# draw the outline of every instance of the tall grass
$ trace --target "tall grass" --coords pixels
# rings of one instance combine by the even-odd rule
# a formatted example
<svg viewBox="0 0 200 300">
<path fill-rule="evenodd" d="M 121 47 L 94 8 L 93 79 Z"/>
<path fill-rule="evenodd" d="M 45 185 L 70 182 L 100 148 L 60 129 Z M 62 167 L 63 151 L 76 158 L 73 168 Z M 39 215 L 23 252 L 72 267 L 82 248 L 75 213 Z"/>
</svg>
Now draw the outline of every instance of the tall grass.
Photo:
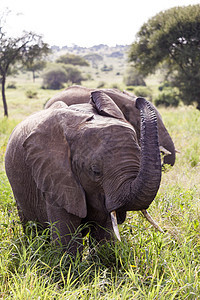
<svg viewBox="0 0 200 300">
<path fill-rule="evenodd" d="M 200 248 L 200 178 L 199 174 L 200 168 L 200 113 L 192 107 L 181 107 L 177 109 L 160 109 L 165 123 L 175 143 L 176 148 L 182 153 L 177 154 L 176 164 L 162 175 L 162 182 L 157 196 L 148 211 L 164 230 L 163 234 L 156 231 L 143 217 L 140 213 L 130 212 L 124 224 L 120 226 L 122 242 L 116 241 L 115 245 L 108 244 L 100 247 L 92 255 L 89 251 L 88 240 L 84 239 L 84 251 L 82 260 L 78 256 L 74 261 L 67 255 L 62 253 L 49 239 L 49 230 L 45 230 L 41 235 L 26 235 L 23 231 L 18 217 L 15 203 L 9 184 L 4 171 L 3 163 L 5 150 L 9 135 L 16 124 L 27 115 L 28 107 L 22 116 L 20 108 L 12 106 L 10 111 L 11 119 L 0 119 L 0 244 L 0 299 L 143 299 L 147 300 L 160 299 L 199 299 L 200 291 L 200 266 L 199 262 Z M 39 98 L 35 106 L 28 111 L 37 110 Z M 28 229 L 35 228 L 34 223 L 30 223 Z M 16 111 L 16 119 L 12 113 Z"/>
</svg>

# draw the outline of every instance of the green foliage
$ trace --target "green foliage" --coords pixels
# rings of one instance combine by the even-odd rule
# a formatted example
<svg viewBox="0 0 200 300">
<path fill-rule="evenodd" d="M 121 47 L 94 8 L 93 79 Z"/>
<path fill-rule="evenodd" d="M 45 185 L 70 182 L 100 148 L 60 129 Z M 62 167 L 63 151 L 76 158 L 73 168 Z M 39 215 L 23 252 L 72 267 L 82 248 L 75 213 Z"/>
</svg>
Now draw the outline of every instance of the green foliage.
<svg viewBox="0 0 200 300">
<path fill-rule="evenodd" d="M 77 84 L 81 84 L 81 82 L 86 79 L 82 75 L 81 71 L 72 65 L 60 64 L 51 64 L 48 69 L 47 69 L 43 75 L 43 88 L 50 89 L 59 89 L 63 88 L 65 83 L 73 84 L 73 83 Z"/>
<path fill-rule="evenodd" d="M 164 91 L 158 95 L 155 99 L 154 102 L 155 100 L 155 105 L 158 106 L 163 106 L 167 107 L 172 106 L 177 107 L 179 104 L 179 98 L 176 93 L 175 93 L 172 91 Z"/>
<path fill-rule="evenodd" d="M 181 98 L 184 103 L 189 104 L 194 102 L 198 102 L 198 108 L 200 108 L 200 94 L 199 90 L 200 82 L 200 53 L 199 49 L 200 37 L 200 4 L 181 7 L 177 7 L 167 10 L 156 15 L 143 25 L 138 33 L 136 42 L 132 46 L 129 55 L 130 61 L 134 62 L 137 69 L 145 75 L 153 73 L 159 64 L 165 62 L 169 70 L 168 75 L 174 86 L 178 88 L 180 93 Z"/>
<path fill-rule="evenodd" d="M 86 55 L 85 54 L 84 59 L 91 62 L 92 63 L 92 67 L 95 68 L 99 67 L 98 66 L 98 63 L 102 61 L 103 61 L 103 57 L 100 55 L 95 53 L 91 53 Z"/>
<path fill-rule="evenodd" d="M 50 89 L 60 89 L 64 86 L 62 85 L 68 81 L 68 78 L 67 73 L 63 67 L 58 65 L 58 66 L 55 67 L 51 69 L 46 71 L 43 75 L 43 88 Z"/>
<path fill-rule="evenodd" d="M 44 69 L 46 65 L 46 56 L 50 53 L 50 49 L 46 43 L 41 42 L 40 44 L 31 45 L 28 50 L 25 54 L 23 58 L 23 68 L 25 68 L 27 70 L 32 72 L 33 76 L 33 81 L 35 80 L 36 76 L 36 72 Z"/>
<path fill-rule="evenodd" d="M 179 105 L 180 101 L 180 97 L 178 93 L 177 94 L 177 89 L 174 89 L 169 81 L 164 81 L 158 88 L 158 89 L 160 92 L 157 97 L 156 97 L 154 101 L 156 106 L 161 106 L 170 107 L 168 106 L 176 107 Z"/>
<path fill-rule="evenodd" d="M 117 83 L 113 83 L 111 86 L 111 88 L 120 90 L 120 88 L 118 84 Z"/>
<path fill-rule="evenodd" d="M 132 90 L 135 95 L 139 97 L 143 97 L 147 99 L 148 101 L 152 101 L 152 92 L 151 88 L 144 86 L 139 86 L 137 87 L 133 87 L 133 90 Z"/>
<path fill-rule="evenodd" d="M 55 61 L 58 63 L 69 64 L 74 65 L 85 66 L 89 66 L 88 62 L 82 57 L 78 55 L 71 54 L 67 53 L 69 54 L 62 55 Z"/>
<path fill-rule="evenodd" d="M 200 144 L 198 140 L 193 140 L 192 145 L 191 143 L 190 148 L 187 149 L 186 154 L 185 154 L 187 159 L 191 166 L 191 167 L 195 167 L 198 166 L 198 165 L 200 161 Z"/>
<path fill-rule="evenodd" d="M 113 66 L 111 65 L 109 66 L 105 64 L 104 65 L 101 69 L 101 71 L 105 72 L 109 72 L 113 70 Z"/>
<path fill-rule="evenodd" d="M 17 87 L 16 88 L 16 84 L 13 80 L 13 82 L 11 82 L 7 85 L 7 89 L 16 89 Z"/>
<path fill-rule="evenodd" d="M 67 81 L 73 84 L 73 83 L 77 84 L 81 84 L 82 81 L 85 80 L 85 79 L 82 74 L 81 71 L 72 65 L 63 65 L 63 67 L 65 70 L 67 74 Z"/>
<path fill-rule="evenodd" d="M 16 205 L 3 166 L 4 157 L 6 146 L 10 133 L 19 121 L 6 118 L 0 119 L 0 298 L 5 299 L 91 299 L 132 299 L 136 300 L 171 299 L 198 299 L 200 292 L 199 256 L 200 250 L 200 208 L 199 203 L 200 195 L 199 178 L 200 162 L 200 112 L 193 107 L 181 106 L 177 108 L 158 108 L 164 122 L 171 135 L 176 147 L 181 153 L 177 154 L 177 159 L 175 165 L 163 174 L 159 192 L 148 211 L 165 232 L 164 234 L 157 232 L 143 217 L 140 212 L 128 212 L 126 221 L 119 227 L 122 243 L 116 241 L 115 245 L 106 244 L 101 246 L 93 253 L 89 252 L 88 238 L 84 238 L 84 249 L 82 262 L 78 256 L 74 261 L 66 253 L 62 253 L 49 239 L 49 230 L 45 230 L 40 235 L 31 231 L 36 228 L 33 222 L 28 223 L 27 231 L 31 233 L 27 236 L 23 231 L 17 213 Z M 11 114 L 18 118 L 24 119 L 25 116 L 41 109 L 44 100 L 51 97 L 55 92 L 48 90 L 37 89 L 38 99 L 28 101 L 29 105 L 25 96 L 25 90 L 33 90 L 33 84 L 27 83 L 16 89 L 7 91 L 9 97 Z"/>
<path fill-rule="evenodd" d="M 102 81 L 98 83 L 97 88 L 104 88 L 106 84 L 104 81 Z"/>
<path fill-rule="evenodd" d="M 15 66 L 20 63 L 27 62 L 29 61 L 31 51 L 30 48 L 36 47 L 39 49 L 44 46 L 41 36 L 35 34 L 31 32 L 26 32 L 20 37 L 15 38 L 7 37 L 5 33 L 1 27 L 0 34 L 0 48 L 1 52 L 0 59 L 0 79 L 2 87 L 2 96 L 4 111 L 4 115 L 8 117 L 8 110 L 5 92 L 5 85 L 7 76 L 13 72 L 13 69 L 15 72 Z M 37 55 L 32 53 L 30 57 L 34 57 Z"/>
<path fill-rule="evenodd" d="M 170 89 L 171 85 L 170 83 L 171 82 L 165 81 L 158 87 L 159 91 L 163 91 L 165 89 L 169 87 Z"/>
<path fill-rule="evenodd" d="M 84 56 L 85 59 L 93 62 L 94 61 L 102 61 L 103 59 L 104 58 L 100 55 L 95 53 L 91 53 Z"/>
<path fill-rule="evenodd" d="M 37 98 L 38 94 L 37 91 L 27 90 L 26 93 L 27 98 Z"/>
<path fill-rule="evenodd" d="M 134 67 L 129 67 L 126 71 L 124 78 L 124 82 L 126 85 L 127 86 L 145 86 L 146 84 L 144 80 L 144 79 L 143 75 L 138 72 Z"/>
</svg>

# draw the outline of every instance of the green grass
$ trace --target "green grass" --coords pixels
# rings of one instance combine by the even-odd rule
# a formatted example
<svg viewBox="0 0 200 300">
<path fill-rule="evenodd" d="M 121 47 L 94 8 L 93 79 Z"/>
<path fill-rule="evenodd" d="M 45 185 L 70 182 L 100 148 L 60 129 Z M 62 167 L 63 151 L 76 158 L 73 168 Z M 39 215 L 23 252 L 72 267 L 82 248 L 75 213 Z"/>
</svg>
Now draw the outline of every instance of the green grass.
<svg viewBox="0 0 200 300">
<path fill-rule="evenodd" d="M 200 113 L 192 107 L 180 107 L 176 109 L 159 109 L 165 123 L 175 143 L 176 148 L 181 152 L 177 156 L 176 164 L 162 175 L 162 182 L 157 196 L 149 209 L 152 216 L 159 224 L 165 233 L 156 232 L 140 213 L 130 212 L 124 224 L 120 226 L 122 243 L 117 241 L 115 246 L 109 245 L 103 246 L 97 250 L 95 254 L 90 256 L 87 237 L 84 242 L 84 250 L 82 262 L 79 257 L 73 262 L 69 256 L 65 255 L 48 240 L 48 230 L 44 231 L 40 236 L 26 236 L 23 232 L 17 213 L 15 202 L 7 179 L 4 170 L 4 157 L 6 146 L 10 133 L 17 123 L 31 113 L 40 109 L 45 101 L 56 92 L 40 90 L 39 83 L 33 85 L 24 81 L 19 83 L 17 90 L 7 90 L 10 118 L 0 118 L 0 299 L 143 299 L 147 300 L 160 299 L 199 299 L 200 291 L 200 266 L 199 262 L 200 250 L 200 156 Z M 38 98 L 34 99 L 26 99 L 25 91 L 37 88 Z M 29 228 L 34 227 L 34 223 L 30 223 Z"/>
</svg>

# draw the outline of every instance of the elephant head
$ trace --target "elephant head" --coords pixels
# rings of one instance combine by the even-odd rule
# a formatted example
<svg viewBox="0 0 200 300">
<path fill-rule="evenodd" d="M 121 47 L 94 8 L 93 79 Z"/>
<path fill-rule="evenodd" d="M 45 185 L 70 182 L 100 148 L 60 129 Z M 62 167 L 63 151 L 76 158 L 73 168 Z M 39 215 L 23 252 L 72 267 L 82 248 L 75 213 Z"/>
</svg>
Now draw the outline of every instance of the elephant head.
<svg viewBox="0 0 200 300">
<path fill-rule="evenodd" d="M 49 222 L 56 222 L 56 226 L 60 233 L 63 247 L 69 243 L 69 235 L 80 225 L 86 223 L 95 223 L 99 227 L 92 230 L 90 234 L 98 241 L 111 238 L 103 227 L 112 232 L 112 222 L 114 226 L 114 230 L 119 238 L 116 224 L 124 222 L 127 211 L 141 210 L 146 218 L 156 226 L 146 211 L 156 195 L 159 188 L 161 177 L 161 163 L 158 139 L 157 120 L 154 107 L 143 98 L 137 98 L 135 102 L 136 108 L 140 113 L 140 146 L 134 128 L 127 121 L 119 108 L 108 95 L 101 91 L 92 91 L 91 96 L 91 103 L 68 106 L 62 102 L 56 102 L 47 109 L 33 115 L 18 125 L 11 136 L 7 147 L 5 159 L 6 172 L 15 196 L 21 219 L 24 223 L 29 220 L 39 221 L 44 227 Z"/>
<path fill-rule="evenodd" d="M 134 128 L 136 132 L 139 142 L 140 140 L 140 114 L 136 106 L 136 96 L 131 93 L 127 92 L 126 91 L 122 92 L 116 89 L 102 89 L 102 91 L 110 97 L 117 105 L 123 113 L 126 120 L 130 122 Z M 85 103 L 89 102 L 90 98 L 90 93 L 95 89 L 91 89 L 80 86 L 71 86 L 53 97 L 46 103 L 45 108 L 50 107 L 54 102 L 58 101 L 62 101 L 69 105 L 81 103 Z M 160 149 L 164 156 L 163 163 L 173 166 L 175 162 L 175 147 L 171 137 L 163 123 L 162 118 L 158 111 L 154 106 L 154 110 L 157 117 L 158 129 L 158 134 Z"/>
</svg>

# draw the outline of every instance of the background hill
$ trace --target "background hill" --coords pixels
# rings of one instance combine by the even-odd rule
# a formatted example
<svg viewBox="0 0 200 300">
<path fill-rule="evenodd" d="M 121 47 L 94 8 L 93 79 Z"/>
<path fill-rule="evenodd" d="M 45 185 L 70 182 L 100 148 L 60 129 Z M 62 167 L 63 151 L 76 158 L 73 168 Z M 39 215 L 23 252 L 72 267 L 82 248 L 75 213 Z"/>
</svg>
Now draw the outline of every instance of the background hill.
<svg viewBox="0 0 200 300">
<path fill-rule="evenodd" d="M 123 83 L 123 77 L 125 73 L 126 68 L 128 64 L 128 55 L 129 45 L 117 45 L 114 47 L 110 47 L 104 44 L 100 44 L 89 47 L 81 47 L 77 45 L 69 46 L 65 46 L 61 48 L 57 46 L 52 46 L 51 48 L 53 52 L 51 56 L 50 56 L 52 61 L 64 54 L 69 53 L 82 56 L 90 63 L 90 67 L 82 68 L 82 72 L 93 82 L 84 82 L 83 85 L 90 86 L 94 87 L 111 84 L 115 85 Z"/>
</svg>

